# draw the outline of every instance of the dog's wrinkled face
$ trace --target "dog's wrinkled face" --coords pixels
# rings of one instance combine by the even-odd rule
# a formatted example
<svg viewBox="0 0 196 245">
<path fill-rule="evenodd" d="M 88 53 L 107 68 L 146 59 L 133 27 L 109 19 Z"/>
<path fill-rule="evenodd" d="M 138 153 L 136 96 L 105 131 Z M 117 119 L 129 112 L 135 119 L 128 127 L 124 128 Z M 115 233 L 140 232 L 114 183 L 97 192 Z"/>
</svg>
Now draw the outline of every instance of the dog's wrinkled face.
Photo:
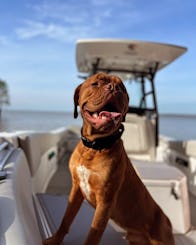
<svg viewBox="0 0 196 245">
<path fill-rule="evenodd" d="M 128 109 L 128 103 L 129 99 L 124 85 L 120 78 L 111 75 L 107 75 L 103 73 L 99 73 L 89 78 L 83 83 L 77 87 L 75 91 L 74 100 L 75 106 L 74 117 L 77 118 L 77 105 L 79 105 L 80 109 L 84 122 L 83 129 L 85 125 L 88 129 L 88 134 L 94 133 L 103 135 L 111 133 L 115 131 L 120 125 Z"/>
</svg>

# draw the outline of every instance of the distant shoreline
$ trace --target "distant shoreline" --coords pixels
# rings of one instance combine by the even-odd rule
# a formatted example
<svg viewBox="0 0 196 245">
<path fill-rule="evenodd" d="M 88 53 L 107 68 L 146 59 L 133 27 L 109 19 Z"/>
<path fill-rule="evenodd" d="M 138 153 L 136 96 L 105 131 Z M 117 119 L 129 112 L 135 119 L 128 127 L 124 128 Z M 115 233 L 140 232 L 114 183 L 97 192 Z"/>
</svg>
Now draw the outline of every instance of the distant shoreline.
<svg viewBox="0 0 196 245">
<path fill-rule="evenodd" d="M 30 110 L 24 109 L 15 109 L 3 108 L 2 113 L 2 114 L 7 111 L 10 112 L 22 112 L 43 113 L 73 113 L 73 111 L 69 110 L 64 110 L 66 111 L 61 110 L 57 111 L 59 110 L 38 110 L 28 109 Z M 160 113 L 162 112 L 159 113 L 160 117 L 172 117 L 181 118 L 179 117 L 183 118 L 185 117 L 192 118 L 196 118 L 196 114 L 177 113 Z"/>
<path fill-rule="evenodd" d="M 43 110 L 27 109 L 15 109 L 4 108 L 2 109 L 2 113 L 5 112 L 13 112 L 11 111 L 16 112 L 23 112 L 38 113 L 73 113 L 73 111 L 69 110 L 71 111 L 66 110 L 68 111 L 64 110 L 66 111 L 61 110 L 57 111 L 59 110 Z"/>
<path fill-rule="evenodd" d="M 186 118 L 184 117 L 189 118 L 196 118 L 196 114 L 182 114 L 172 113 L 174 114 L 170 113 L 160 113 L 159 115 L 162 117 L 171 117 L 182 118 Z"/>
</svg>

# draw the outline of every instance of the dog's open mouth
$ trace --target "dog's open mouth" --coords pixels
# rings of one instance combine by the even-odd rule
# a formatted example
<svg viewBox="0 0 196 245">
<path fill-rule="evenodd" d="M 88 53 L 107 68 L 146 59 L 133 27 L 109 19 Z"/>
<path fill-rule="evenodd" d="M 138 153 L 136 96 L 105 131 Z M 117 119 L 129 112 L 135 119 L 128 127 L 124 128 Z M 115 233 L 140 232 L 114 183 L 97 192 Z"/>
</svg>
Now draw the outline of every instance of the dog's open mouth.
<svg viewBox="0 0 196 245">
<path fill-rule="evenodd" d="M 92 112 L 86 109 L 85 108 L 84 114 L 88 121 L 89 121 L 97 128 L 99 128 L 103 126 L 110 125 L 114 125 L 118 124 L 118 123 L 121 118 L 122 113 L 118 112 L 117 108 L 115 108 L 115 106 L 109 103 L 100 109 L 96 111 Z"/>
</svg>

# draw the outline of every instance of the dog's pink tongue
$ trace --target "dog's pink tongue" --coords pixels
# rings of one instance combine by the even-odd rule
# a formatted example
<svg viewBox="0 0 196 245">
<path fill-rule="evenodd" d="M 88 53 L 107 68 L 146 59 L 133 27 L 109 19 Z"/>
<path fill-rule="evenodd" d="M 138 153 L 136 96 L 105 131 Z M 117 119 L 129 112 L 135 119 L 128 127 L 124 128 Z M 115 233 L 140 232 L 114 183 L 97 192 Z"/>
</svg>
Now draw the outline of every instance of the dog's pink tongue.
<svg viewBox="0 0 196 245">
<path fill-rule="evenodd" d="M 92 118 L 93 118 L 92 122 L 98 127 L 109 122 L 113 120 L 115 122 L 117 122 L 118 119 L 121 115 L 121 113 L 115 112 L 106 111 L 102 111 L 98 114 L 99 113 L 94 113 Z"/>
<path fill-rule="evenodd" d="M 102 118 L 115 119 L 115 118 L 120 116 L 122 114 L 117 112 L 102 111 L 99 113 L 99 118 Z"/>
<path fill-rule="evenodd" d="M 96 112 L 92 115 L 91 120 L 92 123 L 98 127 L 99 127 L 108 123 L 109 122 L 113 121 L 116 124 L 121 115 L 122 114 L 117 112 L 101 111 L 99 114 Z"/>
</svg>

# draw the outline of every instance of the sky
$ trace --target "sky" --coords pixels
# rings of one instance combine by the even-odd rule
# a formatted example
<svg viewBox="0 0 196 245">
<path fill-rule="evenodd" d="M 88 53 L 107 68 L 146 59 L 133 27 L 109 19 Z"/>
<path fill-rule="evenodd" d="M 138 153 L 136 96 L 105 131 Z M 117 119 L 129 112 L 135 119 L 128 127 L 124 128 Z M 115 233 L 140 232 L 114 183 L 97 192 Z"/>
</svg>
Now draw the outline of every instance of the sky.
<svg viewBox="0 0 196 245">
<path fill-rule="evenodd" d="M 74 90 L 81 81 L 78 76 L 75 58 L 76 41 L 80 39 L 109 38 L 160 42 L 185 46 L 189 51 L 156 75 L 156 87 L 158 103 L 160 113 L 196 114 L 196 14 L 196 1 L 168 0 L 157 1 L 127 0 L 116 1 L 112 0 L 23 0 L 0 0 L 0 78 L 8 83 L 11 105 L 6 109 L 21 110 L 66 111 L 73 111 L 73 98 Z"/>
</svg>

